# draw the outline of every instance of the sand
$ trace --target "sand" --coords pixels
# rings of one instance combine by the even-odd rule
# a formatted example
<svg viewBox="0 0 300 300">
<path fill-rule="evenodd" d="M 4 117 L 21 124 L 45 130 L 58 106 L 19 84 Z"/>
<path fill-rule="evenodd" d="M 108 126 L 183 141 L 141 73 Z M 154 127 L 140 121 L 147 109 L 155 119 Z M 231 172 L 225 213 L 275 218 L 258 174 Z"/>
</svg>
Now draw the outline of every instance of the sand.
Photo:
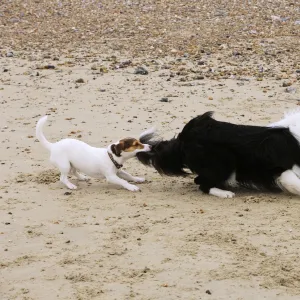
<svg viewBox="0 0 300 300">
<path fill-rule="evenodd" d="M 238 191 L 235 199 L 220 199 L 202 194 L 193 183 L 192 178 L 162 178 L 153 170 L 140 165 L 135 159 L 127 162 L 125 168 L 137 176 L 146 176 L 147 182 L 140 185 L 141 192 L 133 193 L 92 178 L 88 183 L 71 179 L 80 187 L 75 191 L 68 191 L 58 180 L 58 174 L 48 161 L 48 154 L 35 139 L 35 125 L 40 116 L 48 114 L 49 121 L 44 133 L 51 142 L 69 136 L 76 137 L 92 145 L 101 147 L 126 136 L 137 137 L 144 129 L 156 125 L 163 137 L 168 138 L 177 133 L 191 117 L 209 110 L 215 111 L 217 119 L 246 124 L 265 125 L 280 118 L 284 110 L 297 107 L 299 94 L 287 94 L 276 80 L 258 81 L 252 78 L 242 81 L 232 79 L 220 81 L 200 80 L 188 81 L 190 87 L 176 78 L 168 81 L 167 70 L 155 71 L 155 67 L 148 67 L 149 75 L 135 75 L 132 67 L 103 73 L 91 70 L 92 63 L 74 67 L 61 66 L 53 70 L 36 70 L 35 63 L 13 58 L 2 58 L 0 67 L 10 70 L 2 74 L 0 124 L 2 140 L 1 155 L 0 217 L 1 221 L 1 299 L 258 299 L 299 299 L 300 285 L 299 249 L 300 245 L 299 224 L 300 198 L 283 194 L 278 195 Z M 168 97 L 169 102 L 160 102 L 162 97 Z M 74 83 L 81 77 L 85 83 Z M 56 62 L 43 60 L 43 64 Z M 157 65 L 166 63 L 158 60 Z"/>
<path fill-rule="evenodd" d="M 49 155 L 35 139 L 35 123 L 45 114 L 49 115 L 45 133 L 50 142 L 72 136 L 100 148 L 127 136 L 138 137 L 142 131 L 155 125 L 164 138 L 171 138 L 193 117 L 206 111 L 215 111 L 216 119 L 243 124 L 266 125 L 281 118 L 285 110 L 297 108 L 300 100 L 299 29 L 296 3 L 257 1 L 256 6 L 232 5 L 211 1 L 161 1 L 155 6 L 154 0 L 136 6 L 136 2 L 86 1 L 79 7 L 78 1 L 61 2 L 49 1 L 3 1 L 0 5 L 0 128 L 1 136 L 0 159 L 0 300 L 47 300 L 59 299 L 74 300 L 106 299 L 171 300 L 177 299 L 246 300 L 298 300 L 300 296 L 300 222 L 300 198 L 286 194 L 270 194 L 248 191 L 237 191 L 235 199 L 222 199 L 202 194 L 193 183 L 193 178 L 160 177 L 155 171 L 140 164 L 134 159 L 127 162 L 124 169 L 137 176 L 144 176 L 148 181 L 139 185 L 142 192 L 134 193 L 93 178 L 88 182 L 71 181 L 79 186 L 77 191 L 69 191 L 58 180 L 59 174 L 49 161 Z M 147 75 L 134 74 L 139 65 L 147 70 Z M 102 2 L 101 19 L 95 10 Z"/>
</svg>

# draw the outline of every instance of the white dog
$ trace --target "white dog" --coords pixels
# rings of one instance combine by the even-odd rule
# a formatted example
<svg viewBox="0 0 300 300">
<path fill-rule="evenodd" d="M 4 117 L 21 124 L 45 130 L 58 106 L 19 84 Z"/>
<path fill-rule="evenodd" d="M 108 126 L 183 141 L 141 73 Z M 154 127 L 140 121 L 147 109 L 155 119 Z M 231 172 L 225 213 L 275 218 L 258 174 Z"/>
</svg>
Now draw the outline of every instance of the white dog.
<svg viewBox="0 0 300 300">
<path fill-rule="evenodd" d="M 119 185 L 130 191 L 139 191 L 138 187 L 127 182 L 127 181 L 131 181 L 139 183 L 144 182 L 145 178 L 135 177 L 120 169 L 125 161 L 136 156 L 137 152 L 146 152 L 151 150 L 151 146 L 147 144 L 142 144 L 140 141 L 133 138 L 126 138 L 108 146 L 107 148 L 100 148 L 92 147 L 82 141 L 67 138 L 51 144 L 45 137 L 43 133 L 43 127 L 47 120 L 47 116 L 43 116 L 38 122 L 36 128 L 36 137 L 40 142 L 50 153 L 50 162 L 54 164 L 61 171 L 60 181 L 66 185 L 70 189 L 76 189 L 77 187 L 69 181 L 68 176 L 70 174 L 74 175 L 80 180 L 86 180 L 87 177 L 78 173 L 79 171 L 91 177 L 98 178 L 106 178 L 107 181 L 114 184 Z M 155 131 L 151 129 L 141 134 L 141 137 Z"/>
</svg>

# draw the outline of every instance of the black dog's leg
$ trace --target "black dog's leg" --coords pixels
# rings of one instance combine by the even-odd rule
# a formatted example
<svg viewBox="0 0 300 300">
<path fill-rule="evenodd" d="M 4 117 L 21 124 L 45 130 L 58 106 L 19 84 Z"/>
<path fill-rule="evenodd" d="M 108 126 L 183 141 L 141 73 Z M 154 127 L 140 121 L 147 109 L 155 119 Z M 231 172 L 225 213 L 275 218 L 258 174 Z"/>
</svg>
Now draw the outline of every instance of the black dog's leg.
<svg viewBox="0 0 300 300">
<path fill-rule="evenodd" d="M 235 163 L 234 156 L 230 152 L 225 149 L 217 152 L 210 149 L 209 155 L 203 155 L 204 153 L 197 158 L 194 152 L 192 156 L 189 157 L 193 160 L 189 162 L 192 167 L 191 169 L 198 175 L 194 180 L 195 184 L 199 185 L 199 188 L 202 192 L 220 197 L 226 198 L 230 198 L 235 195 L 231 192 L 221 189 L 224 185 L 224 184 L 235 170 Z"/>
</svg>

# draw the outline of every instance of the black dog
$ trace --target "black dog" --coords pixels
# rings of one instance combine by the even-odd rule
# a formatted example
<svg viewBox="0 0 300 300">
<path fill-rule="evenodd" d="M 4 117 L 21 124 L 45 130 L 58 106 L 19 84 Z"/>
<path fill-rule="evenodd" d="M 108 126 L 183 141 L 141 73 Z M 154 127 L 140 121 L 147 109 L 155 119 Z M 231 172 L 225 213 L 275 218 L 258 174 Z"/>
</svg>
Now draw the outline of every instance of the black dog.
<svg viewBox="0 0 300 300">
<path fill-rule="evenodd" d="M 152 151 L 137 154 L 138 160 L 144 164 L 152 166 L 161 174 L 172 176 L 184 176 L 188 174 L 184 169 L 189 169 L 198 176 L 193 180 L 203 192 L 220 197 L 227 198 L 233 197 L 234 193 L 223 189 L 227 186 L 253 188 L 261 190 L 279 191 L 286 190 L 294 194 L 300 195 L 300 163 L 300 128 L 295 123 L 285 127 L 267 127 L 239 125 L 218 121 L 212 118 L 212 112 L 207 112 L 191 120 L 175 138 L 167 141 L 156 139 L 153 133 L 140 138 L 141 142 L 152 145 Z"/>
</svg>

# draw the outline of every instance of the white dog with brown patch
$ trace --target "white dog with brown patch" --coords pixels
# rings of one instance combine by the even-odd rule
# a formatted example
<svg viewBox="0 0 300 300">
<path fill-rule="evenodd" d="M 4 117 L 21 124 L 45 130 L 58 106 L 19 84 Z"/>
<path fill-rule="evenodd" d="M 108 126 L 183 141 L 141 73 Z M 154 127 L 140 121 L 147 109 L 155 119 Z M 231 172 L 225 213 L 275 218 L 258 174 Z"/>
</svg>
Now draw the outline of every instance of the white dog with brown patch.
<svg viewBox="0 0 300 300">
<path fill-rule="evenodd" d="M 47 120 L 47 116 L 43 116 L 38 122 L 36 128 L 36 137 L 40 142 L 50 153 L 50 162 L 56 166 L 61 171 L 60 181 L 66 185 L 70 189 L 75 189 L 78 187 L 69 181 L 68 174 L 74 175 L 80 180 L 86 180 L 87 177 L 77 172 L 78 171 L 95 178 L 106 178 L 107 181 L 113 184 L 119 185 L 130 191 L 139 191 L 138 187 L 128 182 L 131 181 L 138 183 L 144 182 L 145 178 L 135 177 L 120 169 L 125 161 L 136 156 L 137 152 L 147 152 L 151 150 L 151 146 L 147 144 L 142 144 L 139 140 L 132 138 L 126 138 L 108 146 L 107 148 L 99 148 L 93 147 L 79 140 L 67 138 L 51 144 L 45 137 L 43 133 L 43 127 Z M 140 137 L 144 136 L 155 131 L 152 129 L 142 133 Z"/>
</svg>

